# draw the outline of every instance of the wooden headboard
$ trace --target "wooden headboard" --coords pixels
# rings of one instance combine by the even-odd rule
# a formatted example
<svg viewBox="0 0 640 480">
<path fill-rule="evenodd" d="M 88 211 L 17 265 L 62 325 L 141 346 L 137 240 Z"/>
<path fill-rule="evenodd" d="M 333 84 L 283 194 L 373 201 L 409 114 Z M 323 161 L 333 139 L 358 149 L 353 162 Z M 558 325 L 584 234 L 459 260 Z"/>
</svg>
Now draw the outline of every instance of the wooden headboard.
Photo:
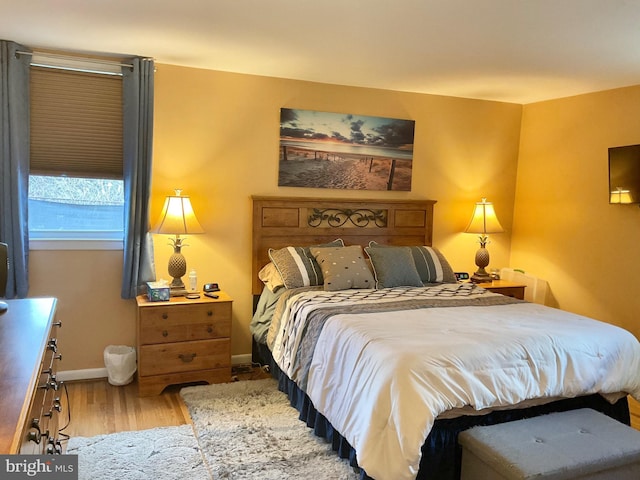
<svg viewBox="0 0 640 480">
<path fill-rule="evenodd" d="M 281 197 L 253 196 L 253 236 L 252 287 L 253 295 L 260 295 L 264 286 L 257 276 L 260 269 L 269 262 L 268 249 L 272 248 L 276 249 L 288 246 L 303 246 L 329 242 L 341 237 L 346 245 L 359 245 L 366 246 L 372 240 L 385 245 L 432 245 L 433 212 L 434 200 L 402 200 L 324 199 L 301 197 Z"/>
</svg>

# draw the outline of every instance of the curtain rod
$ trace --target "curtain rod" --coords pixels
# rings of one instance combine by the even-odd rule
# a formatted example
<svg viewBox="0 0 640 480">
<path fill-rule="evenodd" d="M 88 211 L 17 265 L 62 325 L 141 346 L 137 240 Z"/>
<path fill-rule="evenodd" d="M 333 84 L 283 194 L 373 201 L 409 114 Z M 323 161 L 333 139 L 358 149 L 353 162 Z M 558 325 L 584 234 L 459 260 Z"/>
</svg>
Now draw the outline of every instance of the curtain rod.
<svg viewBox="0 0 640 480">
<path fill-rule="evenodd" d="M 101 64 L 106 65 L 133 68 L 133 64 L 121 63 L 117 61 L 112 61 L 103 59 L 88 57 L 77 57 L 73 56 L 42 52 L 35 51 L 33 52 L 20 51 L 16 51 L 16 54 L 29 55 L 31 56 L 36 55 L 44 57 L 56 58 L 57 59 L 75 61 L 85 61 L 89 63 Z M 142 60 L 151 60 L 146 58 L 145 58 Z"/>
</svg>

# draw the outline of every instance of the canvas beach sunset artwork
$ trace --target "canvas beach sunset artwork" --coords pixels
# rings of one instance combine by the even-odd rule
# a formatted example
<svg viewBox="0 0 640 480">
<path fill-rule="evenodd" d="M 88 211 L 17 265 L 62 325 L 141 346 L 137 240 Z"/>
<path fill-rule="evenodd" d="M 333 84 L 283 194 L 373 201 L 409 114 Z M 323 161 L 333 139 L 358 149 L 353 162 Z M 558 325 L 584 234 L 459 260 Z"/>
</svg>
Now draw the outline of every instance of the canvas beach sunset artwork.
<svg viewBox="0 0 640 480">
<path fill-rule="evenodd" d="M 282 108 L 281 113 L 280 131 L 279 186 L 296 187 L 346 189 L 411 191 L 411 183 L 415 121 L 371 116 Z"/>
</svg>

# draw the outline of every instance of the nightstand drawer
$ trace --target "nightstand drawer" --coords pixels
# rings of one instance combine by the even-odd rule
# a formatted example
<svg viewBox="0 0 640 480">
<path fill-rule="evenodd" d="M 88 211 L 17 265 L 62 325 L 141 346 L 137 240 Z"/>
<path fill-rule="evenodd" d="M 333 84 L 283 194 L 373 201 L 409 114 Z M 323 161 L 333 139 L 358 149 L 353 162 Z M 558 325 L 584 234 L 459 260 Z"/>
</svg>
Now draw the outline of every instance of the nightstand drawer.
<svg viewBox="0 0 640 480">
<path fill-rule="evenodd" d="M 507 296 L 519 299 L 524 300 L 524 297 L 526 285 L 517 283 L 510 282 L 502 280 L 493 280 L 492 282 L 482 283 L 476 284 L 479 286 L 494 293 L 498 293 Z"/>
<path fill-rule="evenodd" d="M 166 318 L 154 314 L 147 317 L 140 315 L 140 344 L 145 345 L 160 343 L 182 342 L 190 340 L 206 340 L 216 338 L 231 337 L 231 308 L 227 314 L 209 316 L 207 312 L 184 316 L 180 314 L 173 314 L 173 310 Z"/>
<path fill-rule="evenodd" d="M 220 320 L 230 320 L 231 316 L 231 304 L 228 302 L 221 302 L 217 303 L 211 302 L 186 305 L 168 305 L 166 304 L 155 307 L 147 307 L 140 310 L 140 321 L 144 323 L 162 324 L 168 326 L 179 325 L 183 325 L 187 323 L 205 323 Z"/>
<path fill-rule="evenodd" d="M 145 376 L 152 375 L 229 367 L 230 363 L 231 344 L 229 338 L 223 339 L 205 340 L 154 345 L 145 345 L 140 347 L 139 374 Z"/>
<path fill-rule="evenodd" d="M 168 343 L 192 340 L 204 340 L 231 336 L 231 303 L 212 304 L 207 304 L 150 308 L 143 309 L 140 313 L 140 344 L 149 344 Z"/>
<path fill-rule="evenodd" d="M 495 293 L 501 294 L 505 296 L 512 297 L 520 299 L 524 299 L 524 287 L 506 287 L 495 289 L 490 288 L 486 288 Z"/>
</svg>

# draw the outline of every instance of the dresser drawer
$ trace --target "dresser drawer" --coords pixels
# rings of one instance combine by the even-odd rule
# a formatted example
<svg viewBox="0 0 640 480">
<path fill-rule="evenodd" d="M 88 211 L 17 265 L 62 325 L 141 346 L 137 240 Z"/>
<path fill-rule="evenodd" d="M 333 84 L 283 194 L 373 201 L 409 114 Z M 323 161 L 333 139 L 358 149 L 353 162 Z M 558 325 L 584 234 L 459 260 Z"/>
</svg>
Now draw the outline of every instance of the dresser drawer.
<svg viewBox="0 0 640 480">
<path fill-rule="evenodd" d="M 139 374 L 144 376 L 209 369 L 221 368 L 230 366 L 231 348 L 230 338 L 203 340 L 152 345 L 144 345 L 140 347 L 139 362 Z"/>
<path fill-rule="evenodd" d="M 55 334 L 60 323 L 54 322 L 50 331 L 42 357 L 39 373 L 36 382 L 35 391 L 30 406 L 29 412 L 24 424 L 19 454 L 53 454 L 62 452 L 59 428 L 59 416 L 62 409 L 60 397 L 61 393 L 60 388 L 61 384 L 56 377 L 57 364 L 60 360 L 61 356 L 58 351 L 58 343 Z"/>
<path fill-rule="evenodd" d="M 150 344 L 169 343 L 196 340 L 212 339 L 231 336 L 231 302 L 187 305 L 148 307 L 140 311 L 140 344 Z"/>
</svg>

